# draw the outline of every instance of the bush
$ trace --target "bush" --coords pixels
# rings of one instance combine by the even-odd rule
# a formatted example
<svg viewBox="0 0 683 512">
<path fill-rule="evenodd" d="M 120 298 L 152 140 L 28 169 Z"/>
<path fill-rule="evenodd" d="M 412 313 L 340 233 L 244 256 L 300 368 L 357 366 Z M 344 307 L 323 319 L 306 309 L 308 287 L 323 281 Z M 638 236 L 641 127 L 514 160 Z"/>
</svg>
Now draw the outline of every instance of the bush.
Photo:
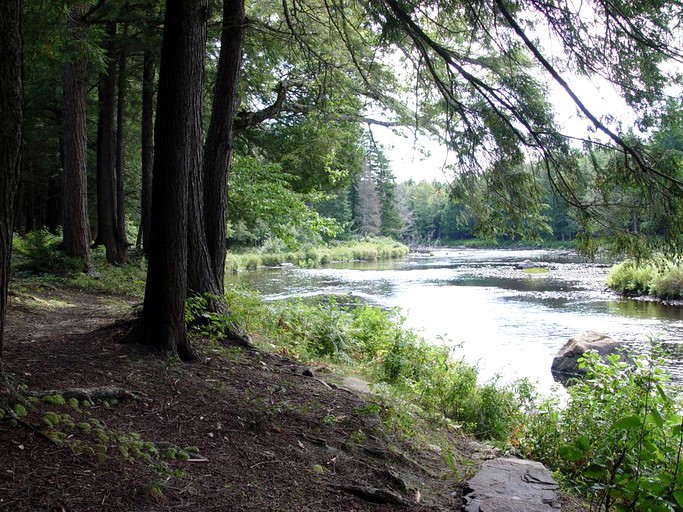
<svg viewBox="0 0 683 512">
<path fill-rule="evenodd" d="M 669 264 L 666 270 L 656 275 L 649 286 L 649 293 L 654 296 L 665 299 L 679 299 L 683 298 L 683 269 L 672 264 Z"/>
<path fill-rule="evenodd" d="M 269 253 L 271 252 L 265 253 L 263 252 L 260 254 L 261 262 L 265 266 L 278 266 L 282 264 L 285 258 L 284 254 L 280 253 Z"/>
<path fill-rule="evenodd" d="M 540 404 L 535 414 L 530 414 L 519 439 L 519 446 L 524 455 L 541 461 L 558 470 L 568 482 L 590 495 L 596 510 L 640 510 L 659 511 L 680 510 L 683 505 L 683 471 L 680 465 L 683 445 L 682 418 L 677 410 L 676 393 L 670 386 L 668 377 L 660 370 L 661 360 L 658 356 L 636 358 L 633 367 L 620 361 L 620 355 L 610 356 L 605 364 L 595 353 L 588 353 L 582 365 L 588 370 L 587 377 L 568 388 L 569 398 L 565 408 L 560 408 L 558 397 L 553 397 Z"/>
<path fill-rule="evenodd" d="M 622 293 L 629 294 L 648 294 L 652 282 L 657 273 L 655 266 L 651 264 L 639 264 L 633 261 L 628 260 L 611 268 L 606 280 L 607 286 Z"/>
<path fill-rule="evenodd" d="M 261 263 L 261 259 L 258 255 L 254 254 L 245 254 L 242 258 L 242 263 L 245 269 L 250 270 L 256 270 Z"/>
<path fill-rule="evenodd" d="M 67 257 L 57 249 L 59 238 L 44 230 L 28 232 L 23 238 L 15 237 L 14 242 L 14 248 L 18 256 L 16 263 L 16 268 L 21 271 L 25 271 L 34 274 L 51 274 L 63 276 L 72 275 L 83 270 L 83 260 Z"/>
<path fill-rule="evenodd" d="M 683 269 L 673 262 L 664 260 L 654 261 L 646 263 L 638 263 L 630 260 L 614 266 L 610 271 L 606 281 L 607 286 L 617 291 L 625 294 L 644 295 L 648 294 L 663 299 L 676 299 L 683 298 Z"/>
</svg>

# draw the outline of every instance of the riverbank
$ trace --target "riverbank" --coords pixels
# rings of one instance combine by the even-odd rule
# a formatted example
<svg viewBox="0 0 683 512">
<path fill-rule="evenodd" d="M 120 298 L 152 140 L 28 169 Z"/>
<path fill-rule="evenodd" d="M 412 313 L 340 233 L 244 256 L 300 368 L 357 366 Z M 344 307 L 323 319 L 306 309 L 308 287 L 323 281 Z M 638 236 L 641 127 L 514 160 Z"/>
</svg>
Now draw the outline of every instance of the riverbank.
<svg viewBox="0 0 683 512">
<path fill-rule="evenodd" d="M 475 249 L 554 249 L 571 250 L 576 248 L 575 244 L 573 240 L 542 240 L 538 241 L 516 240 L 501 240 L 493 241 L 485 239 L 473 238 L 458 240 L 448 240 L 450 239 L 439 240 L 439 247 L 446 248 L 457 248 L 461 247 Z"/>
<path fill-rule="evenodd" d="M 233 272 L 244 270 L 254 270 L 261 266 L 276 267 L 286 264 L 294 265 L 305 268 L 313 268 L 335 262 L 372 261 L 395 259 L 405 257 L 409 252 L 408 247 L 392 239 L 383 237 L 367 237 L 349 241 L 331 241 L 323 246 L 305 246 L 295 251 L 287 251 L 282 247 L 272 247 L 268 245 L 261 248 L 228 253 L 226 264 L 226 269 Z"/>
<path fill-rule="evenodd" d="M 628 297 L 650 297 L 661 300 L 673 300 L 680 301 L 683 297 L 683 268 L 672 261 L 661 258 L 650 261 L 639 262 L 628 260 L 612 267 L 609 272 L 606 282 L 608 287 Z"/>
<path fill-rule="evenodd" d="M 58 391 L 52 398 L 36 402 L 36 410 L 14 411 L 36 431 L 17 424 L 8 431 L 7 456 L 20 457 L 28 441 L 50 442 L 35 431 L 55 432 L 53 441 L 67 443 L 53 450 L 47 445 L 31 444 L 32 453 L 22 470 L 30 475 L 32 464 L 47 464 L 41 454 L 70 455 L 61 466 L 73 469 L 85 460 L 98 465 L 97 481 L 107 481 L 126 464 L 139 465 L 130 470 L 134 480 L 124 482 L 133 497 L 126 498 L 118 487 L 110 493 L 121 510 L 142 504 L 148 508 L 163 508 L 186 498 L 178 489 L 195 488 L 198 494 L 224 498 L 239 511 L 263 509 L 267 499 L 274 499 L 274 509 L 305 507 L 308 503 L 288 493 L 292 485 L 309 498 L 311 492 L 359 510 L 377 510 L 365 500 L 346 502 L 343 493 L 323 495 L 325 486 L 357 487 L 343 480 L 355 474 L 413 506 L 423 506 L 414 492 L 397 489 L 374 462 L 376 445 L 393 455 L 397 446 L 407 467 L 387 454 L 379 458 L 409 485 L 399 487 L 413 489 L 410 459 L 425 467 L 421 456 L 449 472 L 438 473 L 439 485 L 458 489 L 478 463 L 468 431 L 497 442 L 507 453 L 539 458 L 564 475 L 566 485 L 588 490 L 605 489 L 617 503 L 646 503 L 655 495 L 661 504 L 672 505 L 683 485 L 677 481 L 681 433 L 679 413 L 675 410 L 657 360 L 644 361 L 636 374 L 613 364 L 596 368 L 595 375 L 571 397 L 570 407 L 562 409 L 555 400 L 537 397 L 532 386 L 477 382 L 477 368 L 465 364 L 446 349 L 429 344 L 405 326 L 398 313 L 334 300 L 265 302 L 252 293 L 236 289 L 229 297 L 233 317 L 251 332 L 261 350 L 255 353 L 223 345 L 220 337 L 225 318 L 209 315 L 203 330 L 193 333 L 202 353 L 199 363 L 188 364 L 161 360 L 150 353 L 116 345 L 122 328 L 93 330 L 102 323 L 85 323 L 84 318 L 114 319 L 129 316 L 130 309 L 110 310 L 140 300 L 104 295 L 109 306 L 90 293 L 67 291 L 45 280 L 35 279 L 12 284 L 13 326 L 7 349 L 9 368 L 16 376 L 19 391 L 112 385 L 153 399 L 154 405 L 122 395 L 89 404 L 70 401 Z M 216 495 L 195 472 L 200 466 L 224 479 L 237 478 L 235 486 Z M 302 486 L 295 477 L 270 483 L 269 466 L 315 481 Z M 86 499 L 54 469 L 37 477 L 65 485 L 77 499 Z M 265 492 L 254 505 L 244 493 L 253 479 Z M 369 397 L 365 386 L 343 391 L 348 376 L 371 382 Z M 345 406 L 331 392 L 354 395 L 361 401 Z M 200 301 L 190 301 L 189 313 L 207 318 Z M 230 476 L 217 456 L 247 475 Z M 616 466 L 600 456 L 621 452 L 625 454 Z M 236 439 L 243 452 L 213 441 L 217 436 L 227 443 Z M 35 481 L 19 488 L 22 494 L 37 490 Z M 670 482 L 667 488 L 646 487 L 645 483 Z M 106 266 L 101 268 L 101 281 L 111 282 Z M 322 510 L 325 500 L 313 504 L 309 510 Z M 610 485 L 614 472 L 627 476 Z M 125 272 L 140 273 L 140 267 L 132 264 Z M 337 461 L 342 461 L 349 472 L 337 471 Z M 438 496 L 440 491 L 426 491 L 419 496 Z M 205 461 L 192 460 L 197 449 Z M 87 490 L 100 500 L 100 489 Z M 261 459 L 252 453 L 274 453 Z M 300 457 L 299 449 L 315 458 Z M 642 495 L 627 494 L 636 487 Z M 602 490 L 592 498 L 604 499 Z"/>
<path fill-rule="evenodd" d="M 285 356 L 239 349 L 195 334 L 194 341 L 201 358 L 192 364 L 166 360 L 141 348 L 117 343 L 125 331 L 116 321 L 129 321 L 135 300 L 130 298 L 88 294 L 73 290 L 32 286 L 14 289 L 8 320 L 5 359 L 15 389 L 30 401 L 16 405 L 0 424 L 0 508 L 10 510 L 203 510 L 268 511 L 295 510 L 323 511 L 458 510 L 462 503 L 463 485 L 490 451 L 443 422 L 431 423 L 412 411 L 408 417 L 394 414 L 392 402 L 349 390 L 335 384 L 336 378 L 325 365 L 306 366 Z M 33 398 L 43 390 L 45 397 Z"/>
</svg>

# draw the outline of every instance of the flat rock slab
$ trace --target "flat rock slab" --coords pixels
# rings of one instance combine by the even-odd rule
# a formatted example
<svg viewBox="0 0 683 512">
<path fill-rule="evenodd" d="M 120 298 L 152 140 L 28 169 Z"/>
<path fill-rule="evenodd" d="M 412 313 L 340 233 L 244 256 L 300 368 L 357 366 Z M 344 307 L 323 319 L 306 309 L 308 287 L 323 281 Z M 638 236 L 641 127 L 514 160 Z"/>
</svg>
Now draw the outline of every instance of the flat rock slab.
<svg viewBox="0 0 683 512">
<path fill-rule="evenodd" d="M 471 492 L 465 496 L 466 504 L 464 510 L 468 512 L 546 512 L 560 510 L 559 503 L 558 485 L 547 468 L 538 462 L 519 459 L 505 458 L 498 458 L 491 460 L 485 461 L 481 469 L 473 478 L 468 481 L 468 486 Z"/>
</svg>

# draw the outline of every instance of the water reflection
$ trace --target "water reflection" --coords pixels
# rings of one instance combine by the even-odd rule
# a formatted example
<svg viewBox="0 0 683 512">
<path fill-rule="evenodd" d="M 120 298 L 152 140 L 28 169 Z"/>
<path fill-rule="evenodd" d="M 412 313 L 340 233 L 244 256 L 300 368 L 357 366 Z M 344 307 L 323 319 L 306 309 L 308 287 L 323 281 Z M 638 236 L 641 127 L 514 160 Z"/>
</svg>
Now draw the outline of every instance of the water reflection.
<svg viewBox="0 0 683 512">
<path fill-rule="evenodd" d="M 555 383 L 550 373 L 551 359 L 568 338 L 587 330 L 595 330 L 622 341 L 639 350 L 646 350 L 650 337 L 656 337 L 666 348 L 671 372 L 680 376 L 683 370 L 683 308 L 655 303 L 620 299 L 604 287 L 607 265 L 587 263 L 568 251 L 451 250 L 438 250 L 431 255 L 414 255 L 405 260 L 377 263 L 338 264 L 318 269 L 291 268 L 242 273 L 229 277 L 233 281 L 250 286 L 273 300 L 294 296 L 311 296 L 321 294 L 353 294 L 375 304 L 387 307 L 401 307 L 406 314 L 408 324 L 436 342 L 453 344 L 468 362 L 479 364 L 481 375 L 486 379 L 500 373 L 505 379 L 528 377 L 539 382 L 542 389 L 547 389 Z M 526 259 L 548 263 L 549 272 L 542 274 L 526 274 L 513 266 Z"/>
</svg>

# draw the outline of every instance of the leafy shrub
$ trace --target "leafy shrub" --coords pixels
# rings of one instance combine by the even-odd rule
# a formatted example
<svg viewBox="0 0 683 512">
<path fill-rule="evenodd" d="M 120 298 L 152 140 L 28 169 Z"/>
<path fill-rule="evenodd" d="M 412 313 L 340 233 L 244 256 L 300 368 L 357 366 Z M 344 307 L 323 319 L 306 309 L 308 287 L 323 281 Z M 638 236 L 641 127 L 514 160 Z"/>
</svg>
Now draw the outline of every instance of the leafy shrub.
<svg viewBox="0 0 683 512">
<path fill-rule="evenodd" d="M 27 233 L 23 238 L 14 238 L 14 248 L 19 256 L 16 266 L 18 270 L 36 274 L 70 275 L 83 270 L 83 261 L 76 258 L 70 258 L 61 253 L 57 248 L 60 239 L 44 229 Z"/>
<path fill-rule="evenodd" d="M 671 261 L 659 260 L 646 263 L 638 263 L 629 260 L 615 266 L 610 270 L 606 282 L 607 286 L 622 293 L 643 295 L 647 294 L 665 299 L 676 299 L 683 298 L 683 269 L 677 264 Z"/>
<path fill-rule="evenodd" d="M 656 267 L 651 264 L 641 264 L 628 260 L 611 268 L 606 280 L 607 286 L 622 293 L 639 294 L 648 294 L 652 282 L 657 273 Z"/>
<path fill-rule="evenodd" d="M 683 269 L 670 263 L 665 270 L 657 274 L 652 281 L 649 288 L 650 294 L 664 299 L 678 299 L 683 298 Z"/>
<path fill-rule="evenodd" d="M 559 398 L 553 397 L 541 403 L 535 414 L 529 415 L 518 443 L 523 454 L 559 470 L 567 481 L 591 496 L 595 510 L 640 510 L 659 511 L 680 510 L 683 505 L 683 475 L 681 460 L 683 442 L 682 419 L 677 409 L 676 394 L 660 367 L 661 360 L 657 356 L 636 358 L 632 367 L 621 361 L 619 355 L 610 356 L 605 364 L 595 353 L 588 353 L 582 364 L 588 371 L 587 377 L 568 388 L 569 400 L 564 408 L 559 407 Z"/>
</svg>

